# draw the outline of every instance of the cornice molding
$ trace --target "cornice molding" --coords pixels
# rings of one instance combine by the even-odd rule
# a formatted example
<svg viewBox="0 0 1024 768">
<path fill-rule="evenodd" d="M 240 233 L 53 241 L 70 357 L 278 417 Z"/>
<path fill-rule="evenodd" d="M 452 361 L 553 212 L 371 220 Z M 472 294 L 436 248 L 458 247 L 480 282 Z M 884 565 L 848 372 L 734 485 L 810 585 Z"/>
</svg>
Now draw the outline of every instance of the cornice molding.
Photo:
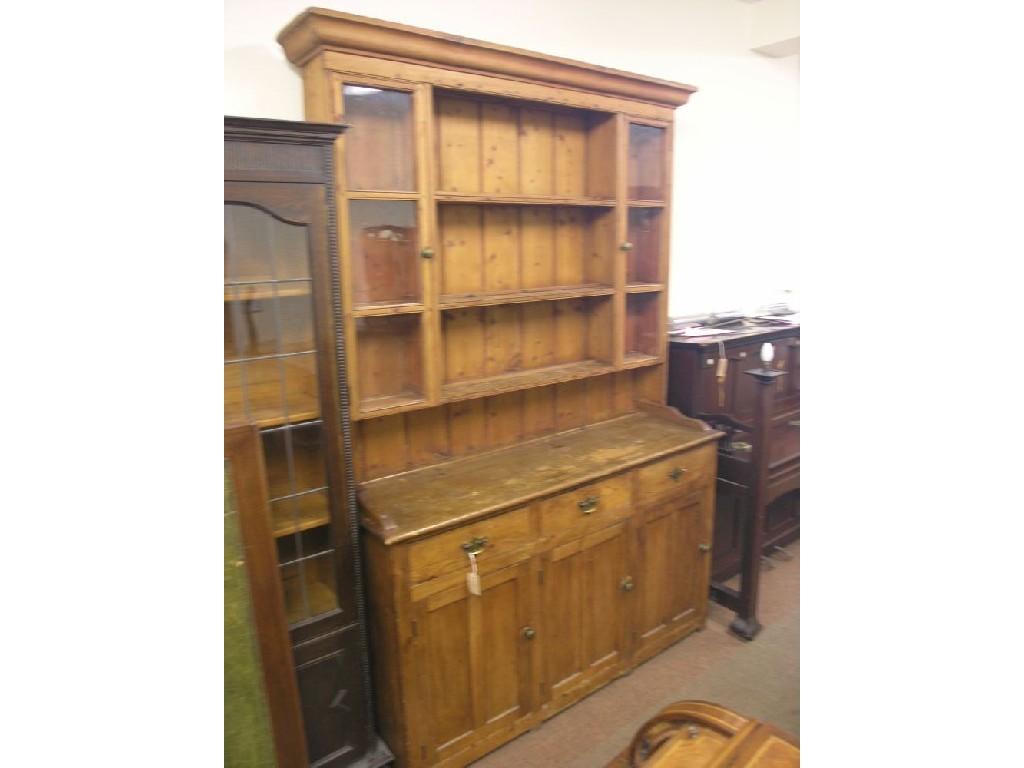
<svg viewBox="0 0 1024 768">
<path fill-rule="evenodd" d="M 311 7 L 300 14 L 280 32 L 277 38 L 290 62 L 301 67 L 323 50 L 335 50 L 524 80 L 543 84 L 617 96 L 672 107 L 684 105 L 697 87 L 607 68 L 572 60 L 346 13 Z"/>
<path fill-rule="evenodd" d="M 344 124 L 333 124 L 272 119 L 224 116 L 224 135 L 226 140 L 244 140 L 268 143 L 278 143 L 314 145 L 330 145 L 348 126 Z"/>
</svg>

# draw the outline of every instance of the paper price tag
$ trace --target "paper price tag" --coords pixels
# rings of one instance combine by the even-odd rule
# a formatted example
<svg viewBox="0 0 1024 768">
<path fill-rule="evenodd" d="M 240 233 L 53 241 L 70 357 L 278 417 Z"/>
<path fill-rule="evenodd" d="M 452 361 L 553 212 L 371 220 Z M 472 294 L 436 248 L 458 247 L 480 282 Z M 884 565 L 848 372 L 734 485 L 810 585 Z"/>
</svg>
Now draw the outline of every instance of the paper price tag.
<svg viewBox="0 0 1024 768">
<path fill-rule="evenodd" d="M 482 595 L 481 583 L 476 560 L 476 554 L 467 554 L 470 561 L 471 571 L 466 574 L 467 583 L 467 587 L 470 594 L 478 596 Z"/>
</svg>

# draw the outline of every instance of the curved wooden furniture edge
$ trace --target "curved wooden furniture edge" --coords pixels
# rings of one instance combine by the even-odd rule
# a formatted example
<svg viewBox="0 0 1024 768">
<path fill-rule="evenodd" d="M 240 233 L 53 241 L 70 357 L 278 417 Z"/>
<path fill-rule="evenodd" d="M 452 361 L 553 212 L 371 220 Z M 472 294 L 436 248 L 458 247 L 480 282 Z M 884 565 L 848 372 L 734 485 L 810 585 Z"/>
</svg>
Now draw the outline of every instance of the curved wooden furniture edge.
<svg viewBox="0 0 1024 768">
<path fill-rule="evenodd" d="M 725 435 L 721 432 L 716 430 L 706 422 L 685 415 L 675 407 L 647 400 L 637 400 L 637 406 L 639 410 L 701 432 L 716 432 L 721 436 Z"/>
<path fill-rule="evenodd" d="M 723 734 L 731 737 L 751 722 L 748 718 L 743 717 L 717 704 L 701 700 L 687 700 L 670 705 L 644 723 L 638 730 L 629 746 L 627 753 L 630 767 L 638 765 L 637 752 L 652 730 L 660 725 L 670 725 L 691 722 L 716 730 Z"/>
<path fill-rule="evenodd" d="M 319 8 L 309 8 L 301 13 L 278 34 L 277 38 L 290 62 L 301 67 L 322 50 L 342 50 L 377 56 L 515 78 L 562 87 L 612 94 L 618 97 L 676 107 L 686 103 L 690 95 L 698 90 L 694 86 L 598 66 L 568 59 L 356 15 Z"/>
</svg>

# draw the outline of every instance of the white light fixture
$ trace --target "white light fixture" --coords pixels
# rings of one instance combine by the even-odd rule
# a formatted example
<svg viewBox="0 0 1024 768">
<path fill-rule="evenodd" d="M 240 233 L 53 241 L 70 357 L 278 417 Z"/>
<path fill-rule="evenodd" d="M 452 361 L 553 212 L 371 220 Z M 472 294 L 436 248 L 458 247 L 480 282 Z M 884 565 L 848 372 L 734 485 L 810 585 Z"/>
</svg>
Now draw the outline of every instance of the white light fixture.
<svg viewBox="0 0 1024 768">
<path fill-rule="evenodd" d="M 760 358 L 765 367 L 769 367 L 774 358 L 774 348 L 772 343 L 764 343 L 761 345 Z"/>
</svg>

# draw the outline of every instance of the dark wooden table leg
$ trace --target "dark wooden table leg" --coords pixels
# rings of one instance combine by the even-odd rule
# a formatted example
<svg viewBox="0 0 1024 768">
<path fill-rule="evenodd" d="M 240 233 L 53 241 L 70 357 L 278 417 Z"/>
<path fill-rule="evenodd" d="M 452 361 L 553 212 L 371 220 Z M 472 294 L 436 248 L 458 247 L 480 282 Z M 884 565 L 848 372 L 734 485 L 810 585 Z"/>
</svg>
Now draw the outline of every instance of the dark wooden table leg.
<svg viewBox="0 0 1024 768">
<path fill-rule="evenodd" d="M 737 602 L 736 616 L 729 626 L 730 631 L 742 639 L 752 640 L 762 628 L 757 616 L 757 607 L 764 534 L 767 481 L 769 458 L 771 420 L 775 394 L 775 380 L 785 373 L 766 366 L 744 372 L 756 379 L 758 385 L 755 401 L 754 431 L 752 439 L 752 483 L 748 517 L 743 543 L 741 574 L 741 586 Z"/>
</svg>

